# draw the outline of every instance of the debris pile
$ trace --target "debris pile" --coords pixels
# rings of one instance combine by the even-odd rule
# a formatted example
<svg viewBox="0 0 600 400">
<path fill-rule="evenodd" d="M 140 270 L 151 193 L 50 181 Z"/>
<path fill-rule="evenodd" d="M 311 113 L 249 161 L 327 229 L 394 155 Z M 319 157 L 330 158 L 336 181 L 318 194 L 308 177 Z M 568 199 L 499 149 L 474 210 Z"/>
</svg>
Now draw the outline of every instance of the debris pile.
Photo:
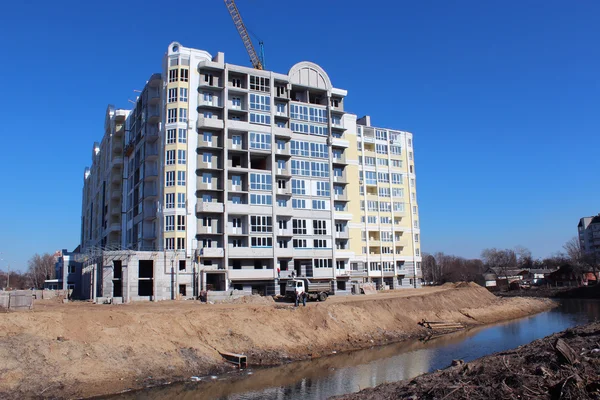
<svg viewBox="0 0 600 400">
<path fill-rule="evenodd" d="M 473 400 L 496 399 L 600 399 L 600 323 L 596 322 L 584 326 L 573 328 L 533 342 L 516 349 L 487 356 L 466 364 L 456 359 L 449 368 L 430 374 L 423 375 L 412 380 L 386 384 L 350 395 L 342 396 L 337 399 L 357 400 L 378 399 L 469 399 Z"/>
</svg>

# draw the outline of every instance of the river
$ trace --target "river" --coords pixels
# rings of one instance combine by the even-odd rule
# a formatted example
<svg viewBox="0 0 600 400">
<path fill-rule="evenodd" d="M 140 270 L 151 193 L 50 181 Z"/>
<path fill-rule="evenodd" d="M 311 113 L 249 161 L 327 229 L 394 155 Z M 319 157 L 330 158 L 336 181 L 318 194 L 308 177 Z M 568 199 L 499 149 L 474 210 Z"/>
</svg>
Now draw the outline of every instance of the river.
<svg viewBox="0 0 600 400">
<path fill-rule="evenodd" d="M 560 306 L 550 311 L 521 319 L 472 329 L 444 336 L 427 342 L 417 341 L 405 342 L 331 356 L 310 361 L 297 362 L 278 367 L 247 370 L 217 377 L 204 377 L 201 381 L 181 383 L 108 397 L 105 399 L 118 400 L 151 399 L 256 400 L 261 399 L 274 400 L 325 399 L 331 396 L 354 392 L 383 383 L 409 379 L 423 373 L 447 367 L 453 359 L 473 360 L 492 353 L 508 350 L 571 327 L 600 319 L 600 301 L 588 300 L 562 300 Z"/>
</svg>

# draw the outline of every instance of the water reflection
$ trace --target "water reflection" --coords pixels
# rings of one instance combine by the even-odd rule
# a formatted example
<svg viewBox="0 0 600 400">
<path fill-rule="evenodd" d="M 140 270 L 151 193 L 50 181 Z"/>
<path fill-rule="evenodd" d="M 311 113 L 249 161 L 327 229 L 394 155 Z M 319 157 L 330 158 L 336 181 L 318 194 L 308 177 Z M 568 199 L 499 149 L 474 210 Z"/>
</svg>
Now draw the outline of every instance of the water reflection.
<svg viewBox="0 0 600 400">
<path fill-rule="evenodd" d="M 484 355 L 513 348 L 572 326 L 600 319 L 600 302 L 587 300 L 564 300 L 560 307 L 542 314 L 506 323 L 473 329 L 448 335 L 426 342 L 414 342 L 393 344 L 304 362 L 298 362 L 274 368 L 253 370 L 204 382 L 175 384 L 165 387 L 114 396 L 109 398 L 121 400 L 146 399 L 211 399 L 250 400 L 259 399 L 280 400 L 303 399 L 322 399 L 330 396 L 353 392 L 383 383 L 412 378 L 423 373 L 448 366 L 453 359 L 473 360 Z"/>
</svg>

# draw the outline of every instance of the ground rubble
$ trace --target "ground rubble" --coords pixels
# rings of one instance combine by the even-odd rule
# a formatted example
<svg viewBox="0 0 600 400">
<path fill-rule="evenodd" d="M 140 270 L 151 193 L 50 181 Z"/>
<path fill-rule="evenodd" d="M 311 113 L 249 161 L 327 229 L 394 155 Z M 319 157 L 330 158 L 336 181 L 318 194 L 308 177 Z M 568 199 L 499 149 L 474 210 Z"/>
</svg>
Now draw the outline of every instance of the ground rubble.
<svg viewBox="0 0 600 400">
<path fill-rule="evenodd" d="M 484 400 L 493 399 L 600 399 L 600 321 L 586 325 L 566 330 L 512 350 L 490 355 L 465 364 L 460 360 L 455 360 L 449 368 L 409 380 L 381 385 L 353 394 L 335 397 L 338 400 L 437 399 L 451 400 L 456 399 Z"/>
</svg>

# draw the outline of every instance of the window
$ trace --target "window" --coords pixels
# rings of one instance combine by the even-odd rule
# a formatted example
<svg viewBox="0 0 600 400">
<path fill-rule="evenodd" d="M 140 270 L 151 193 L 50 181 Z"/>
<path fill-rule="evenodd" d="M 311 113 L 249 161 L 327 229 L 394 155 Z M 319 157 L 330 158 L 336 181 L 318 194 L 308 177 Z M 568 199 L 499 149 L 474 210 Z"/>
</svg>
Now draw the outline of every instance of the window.
<svg viewBox="0 0 600 400">
<path fill-rule="evenodd" d="M 186 88 L 180 88 L 179 91 L 179 101 L 183 102 L 187 102 L 188 100 L 188 89 Z"/>
<path fill-rule="evenodd" d="M 287 199 L 283 198 L 278 198 L 277 201 L 277 205 L 280 207 L 287 207 Z"/>
<path fill-rule="evenodd" d="M 310 176 L 310 162 L 308 161 L 292 160 L 291 163 L 291 171 L 292 175 Z"/>
<path fill-rule="evenodd" d="M 250 113 L 250 122 L 253 123 L 259 124 L 270 125 L 271 121 L 271 119 L 270 115 L 255 113 Z"/>
<path fill-rule="evenodd" d="M 241 196 L 233 195 L 235 196 L 231 196 L 231 200 L 232 204 L 242 204 Z"/>
<path fill-rule="evenodd" d="M 277 140 L 277 149 L 280 150 L 285 150 L 286 146 L 286 142 L 283 140 Z"/>
<path fill-rule="evenodd" d="M 184 231 L 185 229 L 185 222 L 186 216 L 184 215 L 177 215 L 177 230 L 180 231 Z"/>
<path fill-rule="evenodd" d="M 314 239 L 313 242 L 313 248 L 328 248 L 327 244 L 327 240 L 321 239 Z"/>
<path fill-rule="evenodd" d="M 377 165 L 384 166 L 389 166 L 389 163 L 387 159 L 381 158 L 377 158 Z"/>
<path fill-rule="evenodd" d="M 186 182 L 186 172 L 184 171 L 177 171 L 177 185 L 180 186 L 185 186 Z"/>
<path fill-rule="evenodd" d="M 250 197 L 250 204 L 255 205 L 272 205 L 272 196 L 270 195 L 258 194 L 251 194 Z"/>
<path fill-rule="evenodd" d="M 203 155 L 203 162 L 206 163 L 210 164 L 212 161 L 212 153 L 208 152 L 204 152 Z"/>
<path fill-rule="evenodd" d="M 342 158 L 343 156 L 343 150 L 337 149 L 333 149 L 332 152 L 333 158 L 336 160 L 338 160 Z"/>
<path fill-rule="evenodd" d="M 174 250 L 175 243 L 175 239 L 173 238 L 166 238 L 165 241 L 165 250 Z"/>
<path fill-rule="evenodd" d="M 206 143 L 212 143 L 212 132 L 203 132 L 203 141 Z"/>
<path fill-rule="evenodd" d="M 169 82 L 176 82 L 178 79 L 178 69 L 171 69 L 173 70 L 169 70 Z"/>
<path fill-rule="evenodd" d="M 413 158 L 413 152 L 409 152 L 409 160 L 411 160 L 412 162 Z"/>
<path fill-rule="evenodd" d="M 401 155 L 401 147 L 396 145 L 390 145 L 390 154 L 395 155 Z"/>
<path fill-rule="evenodd" d="M 184 208 L 186 207 L 185 194 L 186 193 L 178 193 L 177 196 L 177 201 L 178 199 L 177 206 L 179 208 Z"/>
<path fill-rule="evenodd" d="M 241 186 L 241 176 L 239 175 L 231 175 L 231 180 L 232 186 Z"/>
<path fill-rule="evenodd" d="M 174 129 L 168 129 L 167 132 L 167 139 L 166 143 L 169 144 L 174 144 L 176 141 L 176 130 Z"/>
<path fill-rule="evenodd" d="M 332 123 L 332 125 L 339 126 L 341 126 L 341 118 L 340 116 L 332 115 L 331 119 Z"/>
<path fill-rule="evenodd" d="M 272 247 L 272 237 L 251 237 L 251 247 Z"/>
<path fill-rule="evenodd" d="M 242 88 L 240 87 L 242 87 L 241 80 L 242 79 L 236 78 L 232 78 L 231 81 L 231 85 L 234 87 Z"/>
<path fill-rule="evenodd" d="M 365 171 L 365 176 L 366 184 L 375 185 L 377 184 L 377 176 L 376 172 L 372 171 Z"/>
<path fill-rule="evenodd" d="M 174 226 L 175 216 L 171 215 L 167 215 L 169 216 L 165 216 L 165 231 L 174 231 Z"/>
<path fill-rule="evenodd" d="M 385 183 L 389 183 L 390 179 L 390 174 L 388 173 L 382 172 L 378 172 L 377 174 L 377 178 L 378 182 Z"/>
<path fill-rule="evenodd" d="M 402 174 L 397 173 L 393 173 L 391 174 L 392 184 L 401 184 L 403 183 L 403 179 Z"/>
<path fill-rule="evenodd" d="M 185 238 L 177 238 L 177 250 L 185 250 Z"/>
<path fill-rule="evenodd" d="M 281 103 L 276 103 L 276 110 L 278 115 L 285 115 L 285 104 Z"/>
<path fill-rule="evenodd" d="M 326 201 L 322 200 L 312 200 L 313 209 L 318 210 L 325 210 L 327 209 L 327 205 Z"/>
<path fill-rule="evenodd" d="M 270 174 L 250 173 L 250 188 L 256 190 L 263 190 L 268 191 L 272 190 L 272 178 Z"/>
<path fill-rule="evenodd" d="M 374 166 L 376 162 L 376 158 L 374 157 L 366 156 L 364 159 L 364 164 L 370 166 Z"/>
<path fill-rule="evenodd" d="M 337 177 L 343 177 L 343 168 L 337 167 L 336 166 L 333 170 L 334 176 Z"/>
<path fill-rule="evenodd" d="M 204 76 L 204 82 L 207 84 L 212 86 L 213 84 L 213 75 L 208 73 L 205 73 Z"/>
<path fill-rule="evenodd" d="M 250 78 L 250 89 L 252 90 L 264 92 L 269 93 L 270 91 L 270 82 L 269 78 L 260 77 L 251 75 Z"/>
<path fill-rule="evenodd" d="M 334 193 L 337 195 L 343 195 L 344 193 L 344 187 L 341 185 L 334 185 Z"/>
<path fill-rule="evenodd" d="M 306 189 L 305 184 L 306 186 L 306 181 L 297 179 L 292 179 L 292 193 L 295 194 L 305 195 L 306 193 Z"/>
<path fill-rule="evenodd" d="M 306 200 L 302 199 L 292 199 L 292 208 L 297 209 L 305 209 L 306 207 Z"/>
<path fill-rule="evenodd" d="M 170 108 L 172 109 L 168 109 L 167 123 L 176 123 L 177 121 L 177 109 L 175 108 Z"/>
<path fill-rule="evenodd" d="M 213 113 L 210 111 L 204 111 L 203 113 L 203 117 L 209 119 L 213 118 Z"/>
<path fill-rule="evenodd" d="M 241 98 L 239 97 L 232 97 L 231 101 L 232 103 L 232 108 L 239 109 L 241 108 Z"/>
<path fill-rule="evenodd" d="M 174 165 L 175 163 L 175 150 L 167 150 L 166 153 L 166 165 Z"/>
<path fill-rule="evenodd" d="M 232 145 L 235 146 L 241 146 L 242 142 L 242 138 L 241 135 L 233 135 L 232 138 Z"/>
<path fill-rule="evenodd" d="M 389 187 L 380 187 L 378 188 L 379 196 L 382 197 L 390 197 L 391 195 L 391 191 Z"/>
<path fill-rule="evenodd" d="M 392 188 L 392 195 L 395 197 L 403 197 L 404 195 L 404 189 L 402 188 Z"/>
<path fill-rule="evenodd" d="M 179 271 L 185 271 L 186 269 L 186 260 L 179 260 Z"/>
<path fill-rule="evenodd" d="M 306 235 L 307 233 L 306 224 L 306 220 L 302 219 L 293 219 L 292 222 L 293 234 L 297 234 Z"/>
<path fill-rule="evenodd" d="M 203 100 L 205 104 L 207 103 L 211 105 L 213 104 L 213 94 L 210 92 L 203 92 Z"/>
<path fill-rule="evenodd" d="M 332 98 L 330 103 L 332 107 L 337 108 L 339 107 L 339 101 L 338 99 L 334 99 Z"/>
<path fill-rule="evenodd" d="M 177 163 L 180 164 L 186 164 L 186 150 L 178 150 L 177 152 L 178 154 L 177 159 Z"/>
<path fill-rule="evenodd" d="M 379 154 L 387 154 L 388 152 L 388 146 L 383 144 L 376 144 L 376 152 Z"/>
<path fill-rule="evenodd" d="M 381 231 L 383 232 L 380 232 L 380 240 L 383 242 L 392 242 L 393 240 L 393 236 L 392 232 L 385 231 Z"/>
<path fill-rule="evenodd" d="M 383 130 L 376 130 L 376 139 L 381 140 L 387 140 L 387 132 Z"/>
<path fill-rule="evenodd" d="M 329 167 L 328 163 L 315 162 L 311 162 L 311 168 L 312 176 L 315 177 L 329 177 Z"/>
<path fill-rule="evenodd" d="M 293 140 L 291 142 L 291 154 L 300 156 L 309 157 L 309 142 Z"/>
<path fill-rule="evenodd" d="M 183 122 L 186 123 L 187 121 L 187 109 L 185 108 L 180 108 L 179 111 L 179 122 Z"/>
<path fill-rule="evenodd" d="M 327 235 L 327 228 L 326 221 L 324 220 L 313 220 L 313 234 L 316 235 Z"/>
<path fill-rule="evenodd" d="M 278 247 L 281 248 L 287 248 L 288 246 L 288 241 L 284 240 L 279 240 L 278 243 Z"/>
<path fill-rule="evenodd" d="M 249 108 L 252 110 L 264 111 L 266 112 L 270 111 L 270 96 L 264 95 L 260 95 L 251 93 L 249 97 L 250 99 L 249 104 Z"/>
<path fill-rule="evenodd" d="M 168 103 L 176 102 L 177 100 L 177 89 L 175 88 L 173 88 L 168 90 Z"/>
<path fill-rule="evenodd" d="M 392 222 L 391 217 L 387 216 L 385 217 L 380 217 L 380 223 L 383 224 L 391 224 Z"/>
<path fill-rule="evenodd" d="M 415 242 L 419 242 L 419 234 L 414 234 L 414 240 Z"/>
<path fill-rule="evenodd" d="M 317 192 L 316 194 L 317 196 L 328 197 L 330 196 L 330 184 L 329 182 L 317 181 L 316 184 L 317 188 Z"/>
<path fill-rule="evenodd" d="M 168 193 L 166 194 L 165 207 L 168 208 L 174 208 L 175 196 L 175 194 L 173 193 Z"/>
<path fill-rule="evenodd" d="M 307 241 L 304 239 L 293 239 L 293 247 L 296 248 L 307 248 Z"/>
<path fill-rule="evenodd" d="M 180 80 L 180 81 L 184 82 L 188 82 L 189 80 L 189 70 L 187 69 L 181 69 Z"/>
<path fill-rule="evenodd" d="M 241 239 L 231 239 L 232 247 L 244 247 L 243 244 L 243 240 Z"/>
<path fill-rule="evenodd" d="M 311 157 L 328 159 L 329 155 L 327 144 L 319 143 L 310 143 L 311 155 Z M 335 157 L 335 152 L 340 150 L 334 150 L 334 159 Z M 340 157 L 341 159 L 341 154 Z"/>
<path fill-rule="evenodd" d="M 175 184 L 175 172 L 173 171 L 167 171 L 166 173 L 165 186 L 174 186 Z"/>
<path fill-rule="evenodd" d="M 286 167 L 286 162 L 287 161 L 279 159 L 281 160 L 277 160 L 277 168 L 281 170 L 284 170 Z"/>
<path fill-rule="evenodd" d="M 271 150 L 271 134 L 250 132 L 250 148 L 255 149 L 267 150 Z"/>
<path fill-rule="evenodd" d="M 392 164 L 392 167 L 395 167 L 402 168 L 403 165 L 402 160 L 393 160 L 395 159 L 391 160 Z"/>
<path fill-rule="evenodd" d="M 272 232 L 272 216 L 250 216 L 250 227 L 252 233 L 268 233 Z"/>
<path fill-rule="evenodd" d="M 414 206 L 412 208 L 412 212 L 415 216 L 417 213 L 417 208 L 418 207 Z"/>
<path fill-rule="evenodd" d="M 184 143 L 184 145 L 187 141 L 187 130 L 185 129 L 179 129 L 178 132 L 179 133 L 178 138 L 178 142 L 180 143 Z"/>
<path fill-rule="evenodd" d="M 404 210 L 404 203 L 398 202 L 394 202 L 393 205 L 394 212 L 403 212 Z"/>
</svg>

